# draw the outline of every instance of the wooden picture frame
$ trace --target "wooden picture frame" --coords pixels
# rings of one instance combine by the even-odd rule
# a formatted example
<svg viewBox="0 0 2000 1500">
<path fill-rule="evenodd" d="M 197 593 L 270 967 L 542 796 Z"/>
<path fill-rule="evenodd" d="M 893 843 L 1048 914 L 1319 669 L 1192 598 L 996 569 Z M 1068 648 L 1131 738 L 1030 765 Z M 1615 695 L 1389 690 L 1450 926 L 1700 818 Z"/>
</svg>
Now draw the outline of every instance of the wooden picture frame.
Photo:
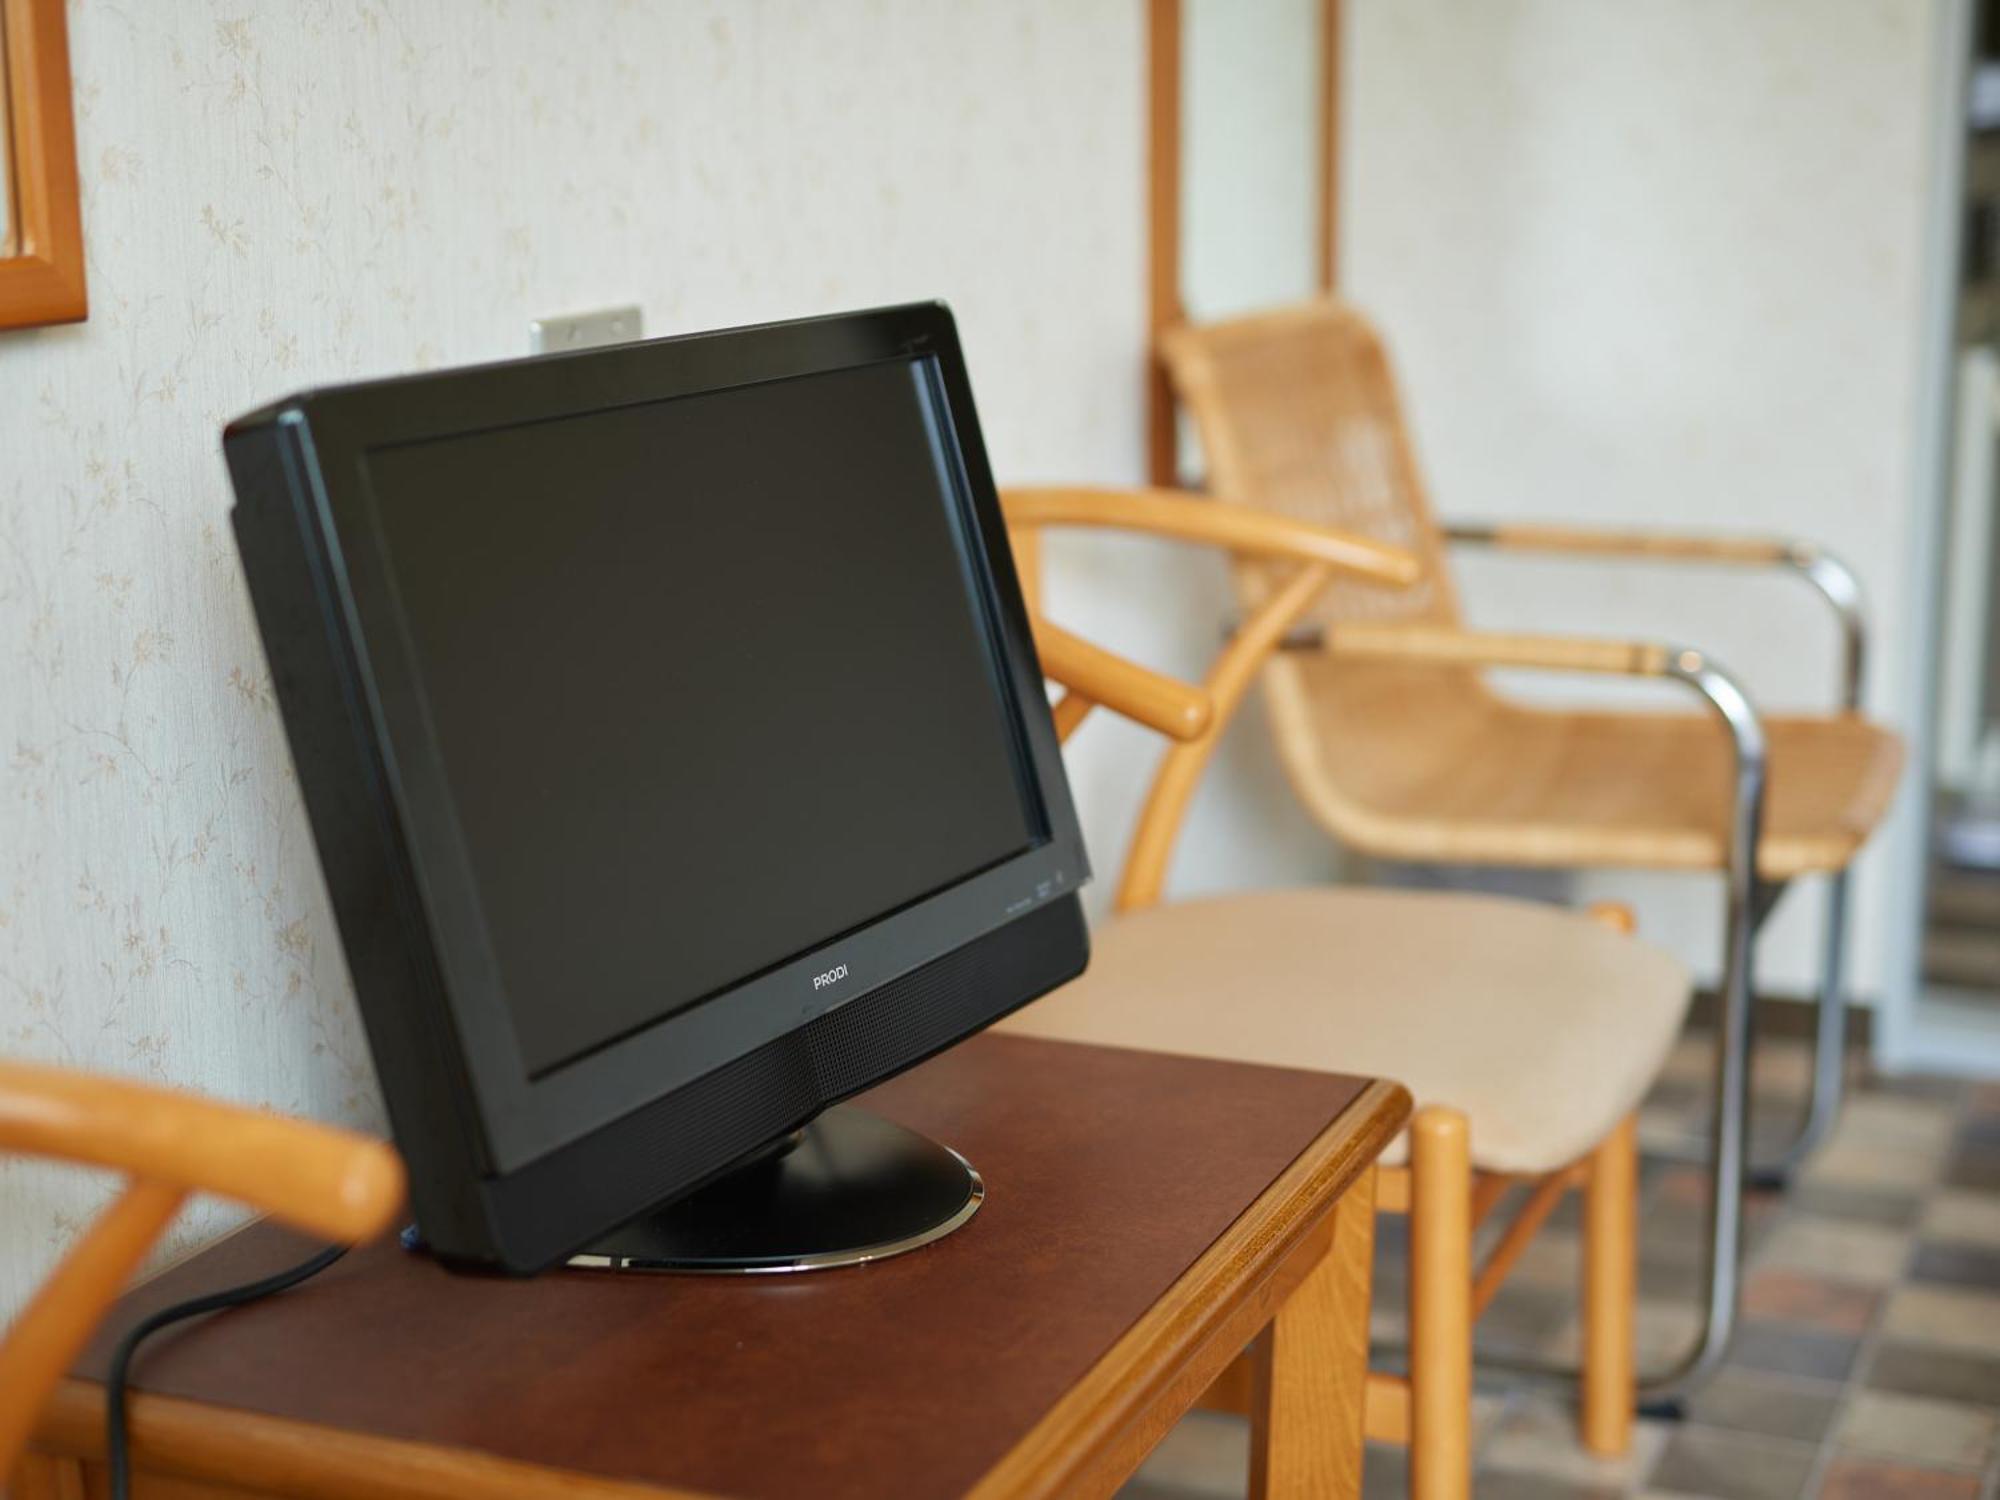
<svg viewBox="0 0 2000 1500">
<path fill-rule="evenodd" d="M 6 240 L 0 247 L 0 330 L 81 321 L 88 315 L 64 0 L 0 0 L 0 100 L 7 112 L 7 129 L 0 141 L 0 189 L 8 194 Z"/>
</svg>

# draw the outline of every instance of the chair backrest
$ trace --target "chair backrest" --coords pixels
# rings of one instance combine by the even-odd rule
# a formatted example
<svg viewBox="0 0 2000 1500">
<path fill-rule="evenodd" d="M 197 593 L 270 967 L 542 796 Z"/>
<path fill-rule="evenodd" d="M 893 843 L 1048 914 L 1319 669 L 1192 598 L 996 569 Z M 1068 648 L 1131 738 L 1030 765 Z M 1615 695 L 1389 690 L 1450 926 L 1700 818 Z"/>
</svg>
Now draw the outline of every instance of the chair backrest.
<svg viewBox="0 0 2000 1500">
<path fill-rule="evenodd" d="M 1221 505 L 1333 527 L 1406 550 L 1418 561 L 1419 578 L 1406 590 L 1353 578 L 1336 581 L 1301 619 L 1306 630 L 1363 620 L 1456 627 L 1462 621 L 1440 529 L 1418 466 L 1386 349 L 1376 331 L 1355 309 L 1334 299 L 1321 299 L 1223 322 L 1170 330 L 1161 341 L 1171 383 L 1197 423 L 1207 461 L 1209 493 Z M 1383 796 L 1482 735 L 1505 705 L 1476 667 L 1345 660 L 1324 649 L 1288 649 L 1268 662 L 1263 679 L 1265 707 L 1281 762 L 1300 801 L 1330 834 L 1360 851 L 1394 852 Z M 1247 563 L 1236 570 L 1239 595 L 1250 603 L 1265 598 L 1273 586 L 1267 569 Z"/>
<path fill-rule="evenodd" d="M 1318 600 L 1306 618 L 1321 622 L 1378 619 L 1457 623 L 1458 609 L 1441 538 L 1411 443 L 1386 350 L 1374 329 L 1355 309 L 1334 299 L 1320 299 L 1222 322 L 1177 328 L 1163 335 L 1160 351 L 1177 395 L 1191 413 L 1202 441 L 1212 498 L 1364 537 L 1410 552 L 1419 559 L 1423 576 L 1409 588 L 1391 588 L 1363 578 L 1339 578 Z"/>
<path fill-rule="evenodd" d="M 125 1189 L 75 1243 L 0 1340 L 0 1486 L 14 1470 L 45 1399 L 78 1354 L 127 1279 L 192 1192 L 222 1195 L 331 1242 L 352 1243 L 384 1230 L 403 1203 L 405 1182 L 401 1161 L 389 1146 L 369 1137 L 146 1085 L 52 1068 L 0 1062 L 0 1148 L 122 1172 Z"/>
</svg>

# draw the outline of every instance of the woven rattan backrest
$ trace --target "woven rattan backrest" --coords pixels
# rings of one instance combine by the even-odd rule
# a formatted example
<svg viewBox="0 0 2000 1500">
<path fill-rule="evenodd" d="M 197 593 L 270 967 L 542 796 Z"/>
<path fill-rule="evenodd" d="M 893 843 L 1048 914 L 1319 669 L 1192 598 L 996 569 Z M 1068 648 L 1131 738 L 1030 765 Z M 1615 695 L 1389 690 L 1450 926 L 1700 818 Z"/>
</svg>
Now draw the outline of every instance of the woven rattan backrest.
<svg viewBox="0 0 2000 1500">
<path fill-rule="evenodd" d="M 1424 579 L 1406 590 L 1343 578 L 1327 589 L 1310 617 L 1320 621 L 1383 619 L 1456 622 L 1458 614 L 1440 539 L 1408 436 L 1387 355 L 1377 334 L 1355 310 L 1335 300 L 1325 299 L 1225 322 L 1174 329 L 1163 338 L 1162 349 L 1175 390 L 1194 417 L 1206 455 L 1209 488 L 1216 498 L 1340 529 L 1412 551 L 1424 561 Z"/>
</svg>

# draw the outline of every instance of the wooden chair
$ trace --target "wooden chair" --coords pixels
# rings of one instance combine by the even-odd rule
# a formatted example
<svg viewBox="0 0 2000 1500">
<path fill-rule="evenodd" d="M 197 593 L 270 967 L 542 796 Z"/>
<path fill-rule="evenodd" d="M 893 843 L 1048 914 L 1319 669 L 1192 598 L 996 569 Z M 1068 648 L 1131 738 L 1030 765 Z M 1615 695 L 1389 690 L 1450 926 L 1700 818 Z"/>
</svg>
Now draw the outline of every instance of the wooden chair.
<svg viewBox="0 0 2000 1500">
<path fill-rule="evenodd" d="M 378 1140 L 173 1091 L 51 1068 L 0 1062 L 0 1148 L 119 1171 L 128 1177 L 124 1190 L 77 1241 L 0 1340 L 0 1480 L 14 1472 L 40 1410 L 140 1261 L 192 1192 L 210 1192 L 240 1202 L 311 1234 L 336 1242 L 353 1242 L 381 1231 L 404 1202 L 404 1174 L 394 1150 Z M 35 1475 L 23 1493 L 69 1493 L 48 1475 Z"/>
<path fill-rule="evenodd" d="M 1782 892 L 1803 875 L 1828 879 L 1811 1101 L 1796 1137 L 1758 1176 L 1774 1186 L 1821 1140 L 1839 1108 L 1845 1052 L 1843 961 L 1851 859 L 1888 810 L 1902 763 L 1898 738 L 1858 714 L 1866 643 L 1854 576 L 1819 548 L 1799 542 L 1526 526 L 1440 526 L 1433 517 L 1382 342 L 1357 311 L 1326 299 L 1234 321 L 1170 331 L 1161 348 L 1173 385 L 1200 428 L 1214 498 L 1230 505 L 1320 523 L 1411 550 L 1421 563 L 1414 586 L 1387 588 L 1367 579 L 1343 579 L 1318 597 L 1265 675 L 1266 700 L 1283 762 L 1299 797 L 1333 836 L 1367 854 L 1399 860 L 1574 868 L 1590 866 L 1717 871 L 1726 889 L 1722 1021 L 1709 1152 L 1716 1198 L 1702 1336 L 1676 1373 L 1648 1383 L 1661 1396 L 1687 1389 L 1721 1359 L 1735 1320 L 1741 1189 L 1748 1174 L 1750 1048 L 1755 933 Z M 1485 634 L 1463 626 L 1444 553 L 1447 541 L 1593 560 L 1620 558 L 1796 572 L 1836 609 L 1844 643 L 1839 710 L 1825 715 L 1762 716 L 1726 672 L 1697 651 L 1655 643 Z M 1531 707 L 1493 690 L 1483 674 L 1496 667 L 1672 680 L 1696 693 L 1707 713 L 1592 712 Z M 1272 585 L 1250 568 L 1239 576 L 1246 597 L 1263 598 Z"/>
<path fill-rule="evenodd" d="M 1031 571 L 1042 527 L 1107 526 L 1225 548 L 1284 570 L 1195 689 L 1105 653 L 1035 615 L 1043 672 L 1065 689 L 1054 714 L 1065 739 L 1100 704 L 1160 731 L 1174 741 L 1153 779 L 1116 892 L 1117 917 L 1096 930 L 1087 974 L 1002 1023 L 1002 1030 L 1279 1065 L 1358 1069 L 1405 1082 L 1420 1106 L 1408 1132 L 1382 1159 L 1377 1205 L 1410 1216 L 1408 1377 L 1371 1372 L 1365 1401 L 1368 1436 L 1410 1444 L 1412 1493 L 1424 1500 L 1455 1500 L 1469 1494 L 1472 1326 L 1536 1232 L 1571 1188 L 1585 1192 L 1582 1432 L 1588 1448 L 1609 1455 L 1626 1449 L 1634 1407 L 1636 1108 L 1676 1038 L 1690 998 L 1686 974 L 1672 959 L 1633 940 L 1622 912 L 1580 913 L 1484 896 L 1331 887 L 1250 893 L 1159 905 L 1174 842 L 1202 770 L 1261 667 L 1335 580 L 1393 586 L 1417 575 L 1413 555 L 1308 525 L 1157 491 L 1016 490 L 1002 497 L 1017 554 Z M 1272 1352 L 1254 1348 L 1211 1397 L 1260 1419 L 1259 1371 Z M 1515 1185 L 1527 1186 L 1525 1201 L 1475 1274 L 1472 1235 Z"/>
</svg>

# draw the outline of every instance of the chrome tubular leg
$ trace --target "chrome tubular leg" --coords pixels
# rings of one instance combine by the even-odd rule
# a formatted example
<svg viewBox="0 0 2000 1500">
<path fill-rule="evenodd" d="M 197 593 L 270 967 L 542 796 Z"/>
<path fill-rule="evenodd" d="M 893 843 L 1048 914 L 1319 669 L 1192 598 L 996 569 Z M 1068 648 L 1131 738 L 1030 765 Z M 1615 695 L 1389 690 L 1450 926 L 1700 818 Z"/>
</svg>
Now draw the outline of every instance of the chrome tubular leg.
<svg viewBox="0 0 2000 1500">
<path fill-rule="evenodd" d="M 1844 868 L 1830 877 L 1825 909 L 1823 943 L 1809 1102 L 1798 1134 L 1775 1159 L 1753 1166 L 1753 1176 L 1762 1185 L 1782 1186 L 1824 1140 L 1837 1117 L 1843 1093 L 1846 1057 L 1846 931 L 1850 899 L 1849 873 Z M 1793 546 L 1788 561 L 1824 598 L 1836 615 L 1842 638 L 1839 702 L 1843 713 L 1858 713 L 1864 690 L 1869 649 L 1859 583 L 1851 569 L 1819 548 L 1802 544 Z"/>
<path fill-rule="evenodd" d="M 1844 869 L 1829 879 L 1825 908 L 1820 990 L 1817 999 L 1812 1068 L 1806 1112 L 1797 1134 L 1780 1155 L 1768 1162 L 1758 1162 L 1751 1171 L 1758 1186 L 1782 1186 L 1824 1141 L 1838 1116 L 1844 1089 L 1847 1052 L 1846 930 L 1850 899 L 1850 876 Z"/>
<path fill-rule="evenodd" d="M 1747 1177 L 1754 999 L 1752 957 L 1758 914 L 1757 854 L 1761 831 L 1768 754 L 1764 729 L 1747 698 L 1733 680 L 1695 652 L 1681 652 L 1675 658 L 1674 673 L 1703 692 L 1731 732 L 1735 747 L 1735 785 L 1732 799 L 1724 949 L 1710 1155 L 1711 1190 L 1702 1329 L 1694 1347 L 1671 1370 L 1641 1380 L 1641 1393 L 1648 1400 L 1676 1399 L 1701 1384 L 1723 1360 L 1733 1335 L 1740 1303 L 1744 1192 Z"/>
<path fill-rule="evenodd" d="M 1749 982 L 1754 924 L 1746 903 L 1731 889 L 1725 943 L 1725 969 L 1718 1026 L 1710 1163 L 1711 1185 L 1708 1242 L 1703 1280 L 1703 1324 L 1693 1350 L 1669 1372 L 1641 1379 L 1641 1395 L 1650 1401 L 1678 1397 L 1699 1386 L 1724 1358 L 1735 1328 L 1741 1289 L 1744 1191 L 1747 1186 L 1754 1004 Z"/>
</svg>

